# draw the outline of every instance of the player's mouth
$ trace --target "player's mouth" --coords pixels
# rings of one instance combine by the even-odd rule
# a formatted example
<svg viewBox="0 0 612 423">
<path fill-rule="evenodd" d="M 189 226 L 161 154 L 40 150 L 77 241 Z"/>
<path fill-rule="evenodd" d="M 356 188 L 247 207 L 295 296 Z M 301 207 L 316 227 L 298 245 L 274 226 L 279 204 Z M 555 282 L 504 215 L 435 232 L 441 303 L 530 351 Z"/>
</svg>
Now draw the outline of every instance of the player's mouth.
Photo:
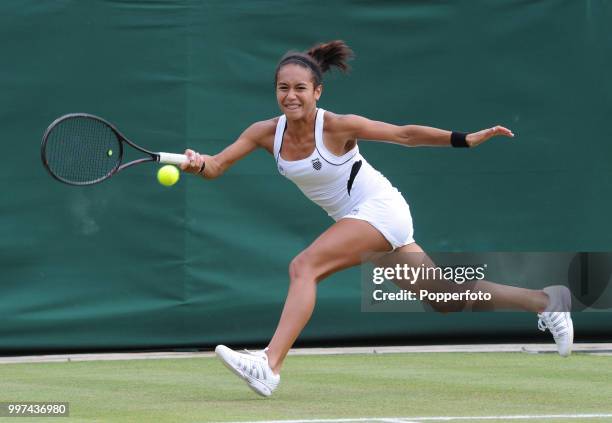
<svg viewBox="0 0 612 423">
<path fill-rule="evenodd" d="M 285 105 L 285 109 L 290 110 L 296 110 L 300 108 L 302 106 L 298 104 L 292 104 L 290 105 Z"/>
</svg>

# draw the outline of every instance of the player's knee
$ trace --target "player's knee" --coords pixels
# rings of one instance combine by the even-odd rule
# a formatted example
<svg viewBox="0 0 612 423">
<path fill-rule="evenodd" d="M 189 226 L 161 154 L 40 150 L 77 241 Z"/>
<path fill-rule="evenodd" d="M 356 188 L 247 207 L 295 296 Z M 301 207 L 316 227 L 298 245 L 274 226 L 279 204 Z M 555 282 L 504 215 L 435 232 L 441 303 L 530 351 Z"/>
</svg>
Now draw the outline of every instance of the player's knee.
<svg viewBox="0 0 612 423">
<path fill-rule="evenodd" d="M 435 295 L 431 297 L 428 295 L 423 301 L 432 310 L 443 314 L 464 311 L 466 308 L 466 301 L 461 299 L 453 299 L 448 295 L 455 293 L 459 293 L 463 291 L 458 288 L 454 282 L 449 282 L 445 280 L 434 279 L 430 280 L 424 280 L 420 279 L 416 282 L 415 287 L 418 292 L 425 290 Z"/>
<path fill-rule="evenodd" d="M 312 279 L 316 276 L 314 271 L 314 267 L 308 253 L 304 251 L 295 257 L 294 257 L 289 266 L 289 274 L 291 282 L 306 279 Z"/>
<path fill-rule="evenodd" d="M 462 301 L 426 301 L 431 307 L 434 311 L 444 314 L 456 312 L 460 312 L 464 310 L 466 304 Z"/>
<path fill-rule="evenodd" d="M 295 281 L 303 278 L 307 274 L 308 264 L 307 260 L 301 253 L 295 257 L 291 260 L 289 267 L 289 275 L 291 281 Z"/>
</svg>

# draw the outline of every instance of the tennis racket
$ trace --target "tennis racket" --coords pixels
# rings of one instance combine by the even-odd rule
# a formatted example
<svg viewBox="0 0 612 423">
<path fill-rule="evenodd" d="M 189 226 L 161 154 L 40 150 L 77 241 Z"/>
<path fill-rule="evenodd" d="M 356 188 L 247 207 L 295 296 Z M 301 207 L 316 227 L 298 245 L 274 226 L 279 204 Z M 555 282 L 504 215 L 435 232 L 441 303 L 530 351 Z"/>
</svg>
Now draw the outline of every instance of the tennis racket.
<svg viewBox="0 0 612 423">
<path fill-rule="evenodd" d="M 41 146 L 41 156 L 43 164 L 53 178 L 61 182 L 72 185 L 92 185 L 108 179 L 124 169 L 141 163 L 150 162 L 178 165 L 188 161 L 186 155 L 160 152 L 151 152 L 133 143 L 117 130 L 115 126 L 100 117 L 84 113 L 66 114 L 53 121 L 44 133 Z M 124 143 L 147 155 L 127 163 L 122 163 L 124 148 Z"/>
</svg>

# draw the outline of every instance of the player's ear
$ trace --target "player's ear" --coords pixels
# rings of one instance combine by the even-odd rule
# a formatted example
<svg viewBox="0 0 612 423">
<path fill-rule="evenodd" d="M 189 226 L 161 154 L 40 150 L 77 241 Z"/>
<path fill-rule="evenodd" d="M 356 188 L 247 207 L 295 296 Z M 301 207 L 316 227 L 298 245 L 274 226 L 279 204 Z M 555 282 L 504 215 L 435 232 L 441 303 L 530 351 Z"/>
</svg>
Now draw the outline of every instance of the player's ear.
<svg viewBox="0 0 612 423">
<path fill-rule="evenodd" d="M 323 89 L 323 85 L 321 84 L 320 84 L 314 89 L 315 99 L 318 101 L 322 93 Z"/>
</svg>

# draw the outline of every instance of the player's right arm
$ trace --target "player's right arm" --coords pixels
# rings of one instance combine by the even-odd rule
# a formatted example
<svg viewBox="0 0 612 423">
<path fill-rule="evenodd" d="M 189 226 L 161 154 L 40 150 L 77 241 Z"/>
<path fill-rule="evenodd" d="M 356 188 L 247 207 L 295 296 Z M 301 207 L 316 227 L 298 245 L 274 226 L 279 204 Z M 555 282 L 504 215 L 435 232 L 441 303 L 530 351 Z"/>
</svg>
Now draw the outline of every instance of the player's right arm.
<svg viewBox="0 0 612 423">
<path fill-rule="evenodd" d="M 273 144 L 273 139 L 275 127 L 273 120 L 268 121 L 263 121 L 254 123 L 241 134 L 236 141 L 231 144 L 219 153 L 213 156 L 209 155 L 201 154 L 190 149 L 185 150 L 185 154 L 190 160 L 179 167 L 185 172 L 202 176 L 207 179 L 213 179 L 220 176 L 237 161 L 243 158 L 256 149 L 260 147 L 270 150 L 269 141 L 271 138 Z M 204 170 L 200 172 L 204 163 Z"/>
</svg>

